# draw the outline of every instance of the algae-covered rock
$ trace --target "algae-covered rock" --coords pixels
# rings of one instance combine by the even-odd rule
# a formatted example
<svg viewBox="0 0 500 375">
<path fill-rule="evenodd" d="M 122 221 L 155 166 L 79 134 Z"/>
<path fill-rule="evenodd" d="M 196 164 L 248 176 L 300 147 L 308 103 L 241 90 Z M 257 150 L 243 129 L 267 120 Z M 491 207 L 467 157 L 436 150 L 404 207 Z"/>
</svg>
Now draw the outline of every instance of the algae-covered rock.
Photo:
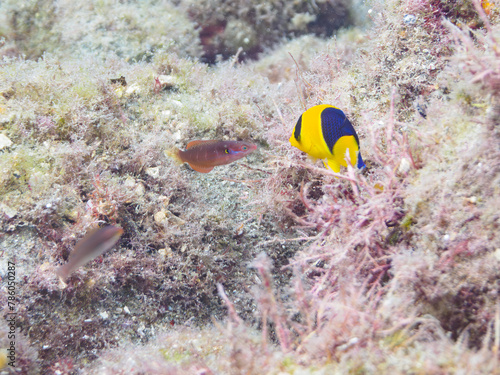
<svg viewBox="0 0 500 375">
<path fill-rule="evenodd" d="M 219 58 L 226 58 L 236 53 L 240 47 L 243 52 L 240 57 L 250 57 L 255 58 L 257 54 L 286 38 L 290 38 L 306 34 L 314 34 L 324 36 L 329 36 L 341 27 L 345 27 L 351 24 L 353 20 L 350 9 L 352 5 L 351 0 L 318 1 L 314 2 L 306 1 L 263 1 L 259 0 L 251 1 L 240 0 L 231 2 L 211 0 L 180 0 L 179 9 L 186 9 L 191 18 L 200 28 L 200 37 L 204 52 L 203 57 L 205 61 L 214 62 Z"/>
<path fill-rule="evenodd" d="M 0 150 L 10 147 L 12 145 L 12 141 L 5 135 L 4 134 L 0 134 Z"/>
<path fill-rule="evenodd" d="M 137 61 L 148 59 L 158 51 L 178 53 L 183 56 L 199 57 L 201 51 L 197 32 L 194 25 L 184 13 L 168 2 L 147 1 L 143 2 L 120 2 L 111 0 L 95 2 L 85 2 L 61 1 L 56 5 L 51 1 L 16 1 L 8 0 L 0 4 L 0 9 L 8 22 L 1 31 L 7 42 L 4 53 L 10 52 L 14 45 L 18 54 L 23 54 L 31 58 L 37 58 L 47 51 L 64 58 L 74 55 L 84 55 L 90 52 L 103 58 L 114 55 L 124 59 Z"/>
</svg>

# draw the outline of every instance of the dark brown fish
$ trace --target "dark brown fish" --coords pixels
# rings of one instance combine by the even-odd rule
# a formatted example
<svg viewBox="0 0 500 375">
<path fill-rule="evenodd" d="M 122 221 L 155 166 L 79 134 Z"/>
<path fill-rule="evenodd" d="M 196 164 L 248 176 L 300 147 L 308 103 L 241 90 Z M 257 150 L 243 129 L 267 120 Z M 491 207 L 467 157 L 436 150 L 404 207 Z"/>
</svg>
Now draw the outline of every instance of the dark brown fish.
<svg viewBox="0 0 500 375">
<path fill-rule="evenodd" d="M 56 272 L 62 282 L 64 283 L 71 273 L 81 266 L 85 264 L 103 253 L 113 247 L 124 232 L 122 228 L 111 226 L 105 226 L 105 227 L 94 229 L 88 232 L 84 238 L 78 242 L 75 248 L 70 255 L 67 263 L 58 268 Z"/>
<path fill-rule="evenodd" d="M 250 142 L 236 141 L 202 140 L 196 140 L 188 143 L 185 150 L 177 150 L 176 156 L 183 162 L 188 163 L 193 170 L 203 173 L 208 173 L 216 166 L 228 164 L 244 157 L 248 155 L 257 149 L 256 145 Z"/>
</svg>

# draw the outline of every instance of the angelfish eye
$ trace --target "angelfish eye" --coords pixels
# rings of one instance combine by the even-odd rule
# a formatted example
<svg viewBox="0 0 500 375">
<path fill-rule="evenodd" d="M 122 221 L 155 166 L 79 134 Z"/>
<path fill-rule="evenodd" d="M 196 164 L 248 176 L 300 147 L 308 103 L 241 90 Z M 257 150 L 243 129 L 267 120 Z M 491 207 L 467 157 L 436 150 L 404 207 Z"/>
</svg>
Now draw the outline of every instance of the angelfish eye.
<svg viewBox="0 0 500 375">
<path fill-rule="evenodd" d="M 226 148 L 224 152 L 227 154 L 229 154 L 229 149 Z"/>
<path fill-rule="evenodd" d="M 248 147 L 247 146 L 243 146 L 242 148 L 243 150 L 247 150 Z"/>
</svg>

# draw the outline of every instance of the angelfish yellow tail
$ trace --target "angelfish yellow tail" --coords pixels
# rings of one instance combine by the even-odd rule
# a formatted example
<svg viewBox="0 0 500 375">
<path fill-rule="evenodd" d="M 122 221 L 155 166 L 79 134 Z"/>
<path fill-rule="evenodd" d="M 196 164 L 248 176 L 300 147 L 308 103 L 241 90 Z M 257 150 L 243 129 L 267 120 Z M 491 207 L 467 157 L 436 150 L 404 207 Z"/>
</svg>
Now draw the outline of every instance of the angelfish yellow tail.
<svg viewBox="0 0 500 375">
<path fill-rule="evenodd" d="M 339 173 L 340 171 L 340 164 L 334 159 L 328 159 L 325 161 L 323 161 L 325 168 L 329 168 L 335 172 L 335 173 Z"/>
</svg>

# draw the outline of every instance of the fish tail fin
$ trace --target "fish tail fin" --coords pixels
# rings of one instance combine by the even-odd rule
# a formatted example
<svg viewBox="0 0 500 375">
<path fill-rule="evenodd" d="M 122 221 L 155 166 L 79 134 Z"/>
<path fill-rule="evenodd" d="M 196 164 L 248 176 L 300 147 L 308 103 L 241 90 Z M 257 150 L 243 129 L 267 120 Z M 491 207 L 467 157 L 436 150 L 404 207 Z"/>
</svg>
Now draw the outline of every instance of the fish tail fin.
<svg viewBox="0 0 500 375">
<path fill-rule="evenodd" d="M 164 154 L 168 157 L 174 160 L 177 164 L 181 164 L 184 162 L 181 157 L 180 152 L 181 150 L 176 147 L 172 147 L 171 149 L 167 150 L 164 151 Z"/>
<path fill-rule="evenodd" d="M 366 168 L 366 166 L 363 160 L 360 152 L 358 152 L 357 168 L 361 170 L 365 168 Z"/>
<path fill-rule="evenodd" d="M 66 282 L 67 279 L 69 275 L 70 271 L 68 264 L 65 264 L 61 266 L 57 268 L 57 269 L 55 272 L 63 286 L 65 287 L 67 285 Z"/>
</svg>

